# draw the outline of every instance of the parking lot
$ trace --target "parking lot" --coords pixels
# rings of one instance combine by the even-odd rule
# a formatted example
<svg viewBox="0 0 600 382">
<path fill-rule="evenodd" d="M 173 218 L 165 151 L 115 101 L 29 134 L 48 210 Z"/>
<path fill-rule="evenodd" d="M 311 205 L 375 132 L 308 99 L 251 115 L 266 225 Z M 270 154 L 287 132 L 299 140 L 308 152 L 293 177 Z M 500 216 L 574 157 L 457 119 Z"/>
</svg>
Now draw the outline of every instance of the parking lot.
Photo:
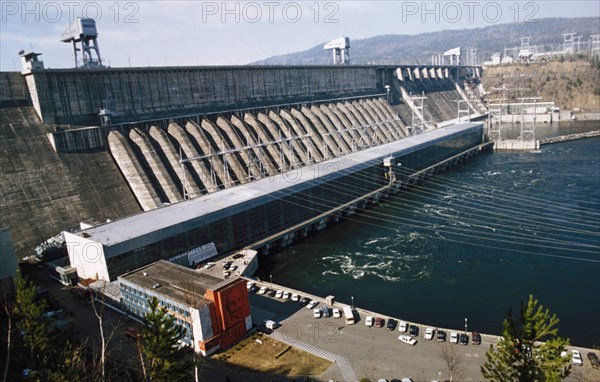
<svg viewBox="0 0 600 382">
<path fill-rule="evenodd" d="M 449 343 L 451 331 L 456 331 L 460 335 L 462 331 L 445 329 L 447 337 L 445 342 L 437 342 L 435 334 L 433 340 L 424 339 L 427 326 L 414 324 L 419 328 L 419 335 L 413 336 L 417 341 L 414 347 L 397 339 L 402 334 L 410 334 L 400 332 L 398 326 L 392 332 L 385 327 L 365 326 L 366 316 L 382 317 L 387 325 L 389 317 L 373 313 L 355 307 L 356 325 L 345 325 L 345 318 L 314 318 L 312 310 L 302 307 L 299 303 L 258 294 L 250 294 L 250 300 L 254 324 L 260 324 L 269 319 L 281 324 L 275 331 L 301 344 L 306 344 L 343 357 L 347 360 L 357 378 L 367 377 L 374 381 L 380 378 L 395 379 L 409 377 L 416 381 L 446 380 L 448 376 L 448 369 L 442 355 L 444 345 L 460 362 L 459 370 L 454 376 L 454 380 L 469 381 L 481 381 L 480 367 L 485 361 L 485 353 L 491 344 L 497 341 L 496 336 L 482 335 L 481 345 L 471 344 L 470 332 L 468 345 Z M 600 371 L 592 369 L 585 355 L 584 367 L 573 366 L 572 373 L 566 381 L 597 381 L 600 376 Z M 322 379 L 327 380 L 331 378 L 341 380 L 345 378 L 334 364 Z M 256 283 L 259 287 L 263 285 L 276 290 L 285 290 L 305 296 L 302 292 L 267 283 Z M 325 302 L 323 298 L 308 295 L 312 299 L 319 302 L 318 308 L 323 306 Z M 334 307 L 342 307 L 334 303 Z M 588 354 L 586 349 L 582 354 Z"/>
</svg>

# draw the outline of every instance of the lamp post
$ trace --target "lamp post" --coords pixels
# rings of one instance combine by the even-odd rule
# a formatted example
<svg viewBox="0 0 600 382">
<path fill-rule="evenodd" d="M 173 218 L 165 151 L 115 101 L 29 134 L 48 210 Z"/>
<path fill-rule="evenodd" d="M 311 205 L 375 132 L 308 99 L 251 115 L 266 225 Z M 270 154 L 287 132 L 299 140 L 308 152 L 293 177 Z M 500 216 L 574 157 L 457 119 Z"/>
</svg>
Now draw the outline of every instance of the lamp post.
<svg viewBox="0 0 600 382">
<path fill-rule="evenodd" d="M 270 274 L 270 283 L 273 284 L 272 278 L 272 274 Z"/>
<path fill-rule="evenodd" d="M 465 334 L 467 334 L 467 318 L 465 318 Z"/>
<path fill-rule="evenodd" d="M 351 304 L 353 310 L 354 308 L 354 300 L 352 295 L 351 297 Z"/>
</svg>

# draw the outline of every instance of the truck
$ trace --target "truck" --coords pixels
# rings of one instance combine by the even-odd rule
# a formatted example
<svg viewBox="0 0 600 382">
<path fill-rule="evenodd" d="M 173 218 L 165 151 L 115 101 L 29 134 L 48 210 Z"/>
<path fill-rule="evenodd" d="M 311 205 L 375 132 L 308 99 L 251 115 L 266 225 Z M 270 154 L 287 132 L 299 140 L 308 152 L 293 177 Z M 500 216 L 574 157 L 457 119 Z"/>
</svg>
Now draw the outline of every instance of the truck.
<svg viewBox="0 0 600 382">
<path fill-rule="evenodd" d="M 351 308 L 352 307 L 346 306 L 343 307 L 343 312 L 345 319 L 346 325 L 351 325 L 355 324 L 354 314 Z"/>
</svg>

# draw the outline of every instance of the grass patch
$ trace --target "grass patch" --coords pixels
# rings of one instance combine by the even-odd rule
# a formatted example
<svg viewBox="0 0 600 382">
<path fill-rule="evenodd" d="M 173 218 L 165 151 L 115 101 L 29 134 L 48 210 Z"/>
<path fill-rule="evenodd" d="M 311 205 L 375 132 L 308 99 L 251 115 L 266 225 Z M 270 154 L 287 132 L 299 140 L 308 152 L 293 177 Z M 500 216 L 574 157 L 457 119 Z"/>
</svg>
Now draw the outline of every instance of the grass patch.
<svg viewBox="0 0 600 382">
<path fill-rule="evenodd" d="M 322 374 L 331 364 L 331 362 L 302 351 L 275 340 L 267 336 L 261 336 L 257 338 L 253 336 L 245 339 L 240 343 L 220 354 L 213 356 L 214 359 L 227 365 L 243 369 L 247 369 L 267 374 L 276 374 L 290 376 L 303 376 L 310 375 L 314 376 Z M 258 343 L 256 339 L 260 340 L 262 344 Z"/>
</svg>

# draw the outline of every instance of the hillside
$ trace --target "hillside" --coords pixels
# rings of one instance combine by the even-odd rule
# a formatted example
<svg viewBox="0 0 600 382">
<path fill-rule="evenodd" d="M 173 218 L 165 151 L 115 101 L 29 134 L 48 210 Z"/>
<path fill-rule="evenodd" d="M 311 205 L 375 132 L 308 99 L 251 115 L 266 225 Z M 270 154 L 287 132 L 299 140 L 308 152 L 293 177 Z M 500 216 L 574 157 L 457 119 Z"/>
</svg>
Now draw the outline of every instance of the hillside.
<svg viewBox="0 0 600 382">
<path fill-rule="evenodd" d="M 541 19 L 536 23 L 516 23 L 493 25 L 483 28 L 441 31 L 414 35 L 385 35 L 364 39 L 351 39 L 351 46 L 350 53 L 353 64 L 404 64 L 429 63 L 432 55 L 441 53 L 456 46 L 477 48 L 477 56 L 480 62 L 488 60 L 493 53 L 502 51 L 506 48 L 510 48 L 520 46 L 520 36 L 532 36 L 530 43 L 534 45 L 563 43 L 562 33 L 573 32 L 583 36 L 583 41 L 587 41 L 590 35 L 599 33 L 600 18 L 590 17 L 588 18 L 553 18 Z M 322 49 L 327 40 L 322 43 L 304 52 L 297 52 L 265 59 L 253 64 L 275 65 L 277 64 L 288 65 L 294 64 L 305 65 L 330 64 L 330 54 Z M 399 23 L 399 31 L 403 27 Z M 329 36 L 333 38 L 338 36 Z"/>
<path fill-rule="evenodd" d="M 570 110 L 578 107 L 583 111 L 600 112 L 600 62 L 596 61 L 592 62 L 582 59 L 570 61 L 566 60 L 557 60 L 549 62 L 545 62 L 496 66 L 485 69 L 482 82 L 489 98 L 506 98 L 513 102 L 518 102 L 518 97 L 533 97 L 538 96 L 547 101 L 554 101 L 561 109 Z M 500 91 L 503 87 L 507 91 Z"/>
</svg>

